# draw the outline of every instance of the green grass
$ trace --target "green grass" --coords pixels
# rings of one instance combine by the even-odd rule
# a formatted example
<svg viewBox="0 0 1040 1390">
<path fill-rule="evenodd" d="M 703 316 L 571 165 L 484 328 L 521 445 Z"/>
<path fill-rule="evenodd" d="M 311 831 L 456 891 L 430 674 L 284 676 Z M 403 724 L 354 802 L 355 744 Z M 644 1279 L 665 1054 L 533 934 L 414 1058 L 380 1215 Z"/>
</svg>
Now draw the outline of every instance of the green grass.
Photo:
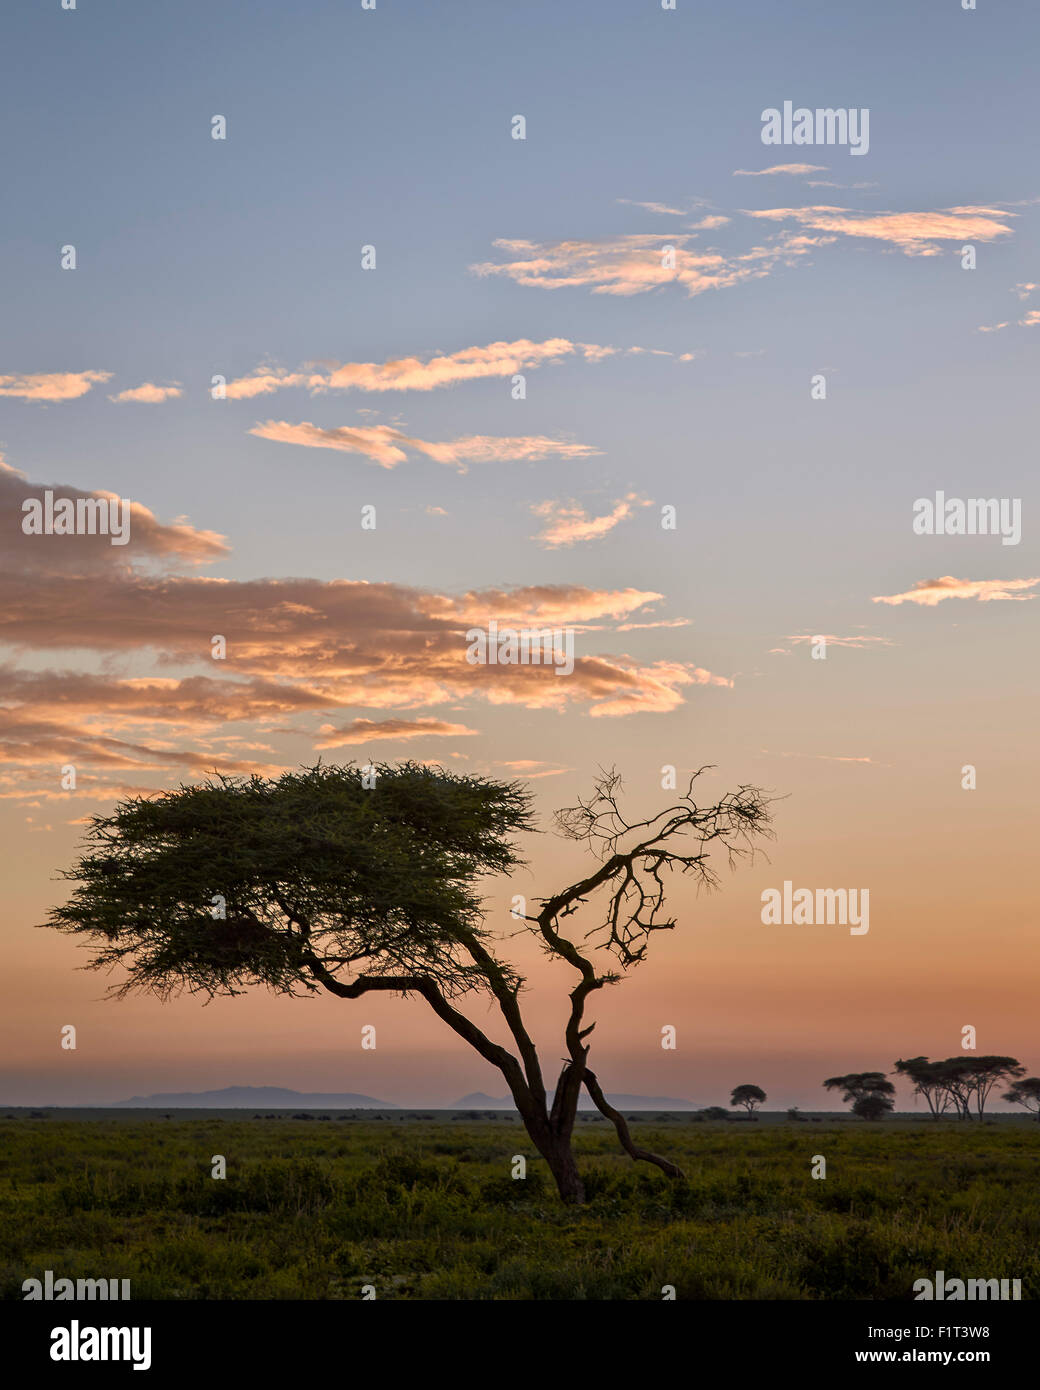
<svg viewBox="0 0 1040 1390">
<path fill-rule="evenodd" d="M 133 1299 L 356 1299 L 372 1283 L 379 1299 L 661 1299 L 664 1285 L 674 1285 L 678 1299 L 911 1299 L 913 1281 L 943 1268 L 948 1277 L 1019 1278 L 1028 1299 L 1040 1288 L 1040 1196 L 1036 1182 L 1040 1125 L 931 1123 L 730 1125 L 636 1119 L 632 1129 L 638 1141 L 684 1165 L 687 1181 L 673 1182 L 624 1156 L 607 1126 L 580 1124 L 575 1138 L 589 1196 L 584 1209 L 561 1207 L 544 1164 L 519 1125 L 508 1121 L 141 1119 L 112 1120 L 0 1119 L 0 1298 L 19 1300 L 27 1277 L 130 1278 Z M 814 1154 L 827 1157 L 826 1180 L 809 1176 Z M 509 1177 L 515 1153 L 527 1158 L 526 1180 Z M 209 1176 L 215 1153 L 227 1158 L 226 1180 Z"/>
</svg>

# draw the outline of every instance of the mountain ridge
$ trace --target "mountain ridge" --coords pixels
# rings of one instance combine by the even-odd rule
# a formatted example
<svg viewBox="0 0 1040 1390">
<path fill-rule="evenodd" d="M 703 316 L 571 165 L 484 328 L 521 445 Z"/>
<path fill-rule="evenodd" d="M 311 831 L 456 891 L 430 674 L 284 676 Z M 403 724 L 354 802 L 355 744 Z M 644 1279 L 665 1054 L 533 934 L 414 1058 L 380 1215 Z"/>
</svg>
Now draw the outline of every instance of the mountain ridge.
<svg viewBox="0 0 1040 1390">
<path fill-rule="evenodd" d="M 684 1099 L 627 1094 L 607 1093 L 606 1098 L 610 1105 L 618 1109 L 628 1110 L 649 1109 L 695 1111 L 703 1107 Z M 516 1109 L 511 1097 L 493 1097 L 481 1092 L 467 1094 L 449 1109 Z M 583 1111 L 597 1109 L 591 1099 L 583 1095 L 579 1102 L 579 1109 Z M 549 1092 L 548 1097 L 551 1102 L 553 1093 Z"/>
<path fill-rule="evenodd" d="M 147 1096 L 137 1096 L 113 1104 L 110 1108 L 160 1108 L 164 1106 L 185 1108 L 294 1107 L 350 1109 L 369 1108 L 383 1109 L 400 1108 L 395 1105 L 364 1095 L 352 1093 L 303 1093 L 287 1088 L 275 1087 L 231 1086 L 218 1090 L 195 1092 L 158 1093 Z"/>
</svg>

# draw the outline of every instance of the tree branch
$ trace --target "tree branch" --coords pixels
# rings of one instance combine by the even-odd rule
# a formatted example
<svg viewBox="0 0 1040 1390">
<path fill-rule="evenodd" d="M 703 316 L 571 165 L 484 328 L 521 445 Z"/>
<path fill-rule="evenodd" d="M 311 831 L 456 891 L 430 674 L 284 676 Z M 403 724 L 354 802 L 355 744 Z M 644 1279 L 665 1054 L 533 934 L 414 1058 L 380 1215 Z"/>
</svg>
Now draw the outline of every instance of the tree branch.
<svg viewBox="0 0 1040 1390">
<path fill-rule="evenodd" d="M 635 1145 L 631 1137 L 625 1118 L 607 1102 L 594 1073 L 585 1069 L 584 1076 L 584 1084 L 596 1106 L 614 1124 L 621 1146 L 634 1160 L 645 1161 L 657 1166 L 670 1177 L 684 1179 L 685 1175 L 682 1169 L 661 1156 Z"/>
</svg>

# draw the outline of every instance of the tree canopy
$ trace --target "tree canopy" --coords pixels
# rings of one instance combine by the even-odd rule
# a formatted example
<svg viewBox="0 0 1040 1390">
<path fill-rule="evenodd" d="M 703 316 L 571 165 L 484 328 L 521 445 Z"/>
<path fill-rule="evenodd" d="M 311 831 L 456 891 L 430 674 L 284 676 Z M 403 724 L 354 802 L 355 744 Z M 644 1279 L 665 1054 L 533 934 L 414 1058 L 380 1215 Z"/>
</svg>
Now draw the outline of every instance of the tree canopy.
<svg viewBox="0 0 1040 1390">
<path fill-rule="evenodd" d="M 1023 1076 L 1026 1068 L 1014 1057 L 965 1053 L 940 1061 L 932 1061 L 923 1056 L 896 1061 L 895 1072 L 913 1081 L 914 1093 L 924 1097 L 931 1113 L 937 1118 L 951 1108 L 964 1119 L 970 1119 L 973 1100 L 979 1119 L 983 1117 L 988 1097 L 998 1084 Z"/>
<path fill-rule="evenodd" d="M 757 1106 L 765 1102 L 767 1098 L 766 1093 L 759 1086 L 748 1084 L 743 1084 L 734 1088 L 731 1095 L 731 1105 L 735 1107 L 743 1105 L 750 1115 Z"/>
</svg>

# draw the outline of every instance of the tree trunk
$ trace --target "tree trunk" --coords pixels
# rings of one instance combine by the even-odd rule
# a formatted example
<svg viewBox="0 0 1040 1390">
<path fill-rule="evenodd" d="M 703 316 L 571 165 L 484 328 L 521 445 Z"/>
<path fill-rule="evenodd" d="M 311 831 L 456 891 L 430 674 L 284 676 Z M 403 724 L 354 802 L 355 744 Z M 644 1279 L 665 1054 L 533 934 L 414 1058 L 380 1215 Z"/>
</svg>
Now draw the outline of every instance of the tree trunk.
<svg viewBox="0 0 1040 1390">
<path fill-rule="evenodd" d="M 569 1135 L 554 1140 L 545 1156 L 557 1185 L 560 1197 L 565 1204 L 574 1205 L 585 1204 L 585 1190 L 573 1152 Z"/>
<path fill-rule="evenodd" d="M 538 1150 L 547 1163 L 556 1183 L 560 1198 L 566 1205 L 582 1205 L 585 1200 L 585 1191 L 573 1151 L 570 1130 L 563 1132 L 554 1129 L 547 1115 L 521 1113 L 524 1125 Z"/>
</svg>

